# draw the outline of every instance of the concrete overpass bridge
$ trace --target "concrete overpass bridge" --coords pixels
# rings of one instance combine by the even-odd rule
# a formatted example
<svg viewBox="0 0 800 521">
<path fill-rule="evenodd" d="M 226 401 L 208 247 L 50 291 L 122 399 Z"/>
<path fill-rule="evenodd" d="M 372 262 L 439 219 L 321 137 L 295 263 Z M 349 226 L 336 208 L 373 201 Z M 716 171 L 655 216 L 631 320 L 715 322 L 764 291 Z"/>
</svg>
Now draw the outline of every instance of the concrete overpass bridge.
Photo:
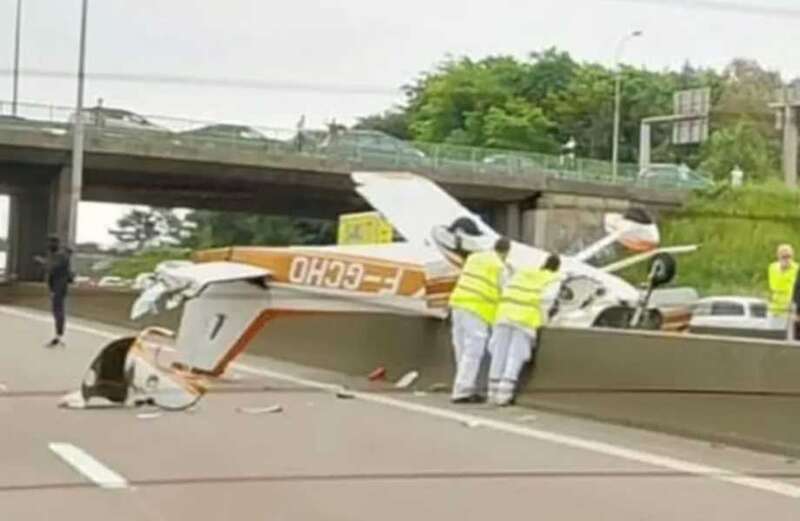
<svg viewBox="0 0 800 521">
<path fill-rule="evenodd" d="M 355 193 L 348 175 L 355 170 L 409 170 L 428 176 L 488 219 L 495 227 L 515 238 L 546 247 L 558 248 L 565 232 L 551 233 L 555 222 L 573 232 L 588 223 L 581 213 L 597 214 L 638 204 L 657 209 L 678 206 L 686 195 L 684 186 L 647 186 L 628 176 L 612 182 L 608 163 L 580 159 L 567 168 L 556 157 L 534 154 L 503 155 L 502 151 L 440 145 L 424 146 L 425 155 L 412 156 L 398 152 L 375 151 L 366 145 L 339 150 L 318 146 L 298 147 L 294 132 L 259 128 L 265 139 L 226 138 L 182 131 L 209 125 L 201 122 L 152 117 L 165 125 L 163 130 L 86 125 L 85 156 L 81 200 L 326 218 L 334 218 L 340 213 L 365 209 L 365 204 Z M 6 105 L 0 104 L 0 191 L 12 195 L 9 270 L 24 280 L 39 277 L 30 260 L 48 233 L 66 236 L 71 209 L 69 192 L 72 184 L 70 108 L 22 105 L 23 120 L 1 116 Z"/>
</svg>

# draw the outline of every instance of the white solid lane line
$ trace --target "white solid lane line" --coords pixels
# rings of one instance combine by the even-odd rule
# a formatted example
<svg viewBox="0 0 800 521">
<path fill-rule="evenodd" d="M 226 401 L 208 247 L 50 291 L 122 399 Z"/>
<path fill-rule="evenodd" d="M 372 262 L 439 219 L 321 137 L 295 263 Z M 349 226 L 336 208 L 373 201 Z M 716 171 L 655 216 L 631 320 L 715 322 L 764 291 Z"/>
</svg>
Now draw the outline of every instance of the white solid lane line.
<svg viewBox="0 0 800 521">
<path fill-rule="evenodd" d="M 6 306 L 0 306 L 0 313 L 20 318 L 46 323 L 52 323 L 53 319 L 41 312 L 29 311 L 24 311 Z M 111 332 L 85 326 L 78 324 L 69 324 L 67 329 L 92 335 L 111 340 L 116 340 L 122 336 Z"/>
<path fill-rule="evenodd" d="M 537 429 L 442 408 L 415 403 L 380 395 L 352 391 L 353 396 L 364 401 L 375 403 L 425 415 L 479 426 L 497 431 L 606 455 L 682 473 L 699 476 L 794 498 L 800 498 L 800 487 L 784 482 L 750 476 L 722 468 L 705 465 L 594 440 Z M 340 389 L 338 385 L 297 377 L 290 374 L 235 363 L 231 365 L 239 371 L 292 383 L 307 387 L 334 392 Z M 45 316 L 0 306 L 0 312 L 21 318 L 39 321 L 50 321 Z M 71 329 L 112 339 L 118 337 L 110 333 L 74 324 Z"/>
<path fill-rule="evenodd" d="M 526 427 L 507 422 L 392 398 L 368 393 L 352 392 L 354 397 L 362 400 L 440 418 L 487 428 L 498 431 L 615 457 L 666 469 L 677 472 L 704 477 L 795 498 L 800 498 L 800 488 L 784 482 L 754 477 L 721 468 L 704 465 L 593 440 Z M 298 385 L 330 391 L 339 390 L 340 386 L 297 377 L 269 370 L 261 369 L 239 364 L 233 364 L 236 370 L 288 382 Z"/>
<path fill-rule="evenodd" d="M 111 489 L 123 489 L 128 487 L 128 481 L 120 475 L 104 465 L 82 449 L 71 444 L 70 443 L 49 443 L 49 449 L 85 477 L 102 488 Z"/>
</svg>

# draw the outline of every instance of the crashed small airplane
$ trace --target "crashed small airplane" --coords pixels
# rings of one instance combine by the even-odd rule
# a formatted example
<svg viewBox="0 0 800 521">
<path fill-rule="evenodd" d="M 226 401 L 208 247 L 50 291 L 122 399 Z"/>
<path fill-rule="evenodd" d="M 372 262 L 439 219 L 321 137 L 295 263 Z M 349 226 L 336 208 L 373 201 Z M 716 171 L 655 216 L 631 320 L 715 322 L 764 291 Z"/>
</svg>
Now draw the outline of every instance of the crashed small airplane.
<svg viewBox="0 0 800 521">
<path fill-rule="evenodd" d="M 151 404 L 168 410 L 184 409 L 199 401 L 213 378 L 222 376 L 229 365 L 271 321 L 309 313 L 392 314 L 444 321 L 448 315 L 447 302 L 467 254 L 491 248 L 499 234 L 434 183 L 413 173 L 352 173 L 356 191 L 402 235 L 404 242 L 369 246 L 235 247 L 196 252 L 192 262 L 167 262 L 158 267 L 131 310 L 134 319 L 183 306 L 178 333 L 150 327 L 136 337 L 122 338 L 106 346 L 92 362 L 80 391 L 71 397 L 86 405 L 98 399 L 117 405 Z M 645 211 L 633 209 L 624 214 L 605 215 L 606 236 L 577 255 L 562 257 L 561 288 L 552 325 L 568 327 L 661 328 L 661 313 L 648 304 L 653 289 L 671 281 L 677 266 L 671 254 L 694 251 L 695 245 L 659 249 L 659 229 Z M 511 266 L 541 265 L 548 252 L 514 241 L 508 260 Z M 637 254 L 604 267 L 595 267 L 587 261 L 616 242 Z M 645 290 L 639 290 L 614 273 L 647 260 L 650 264 Z"/>
</svg>

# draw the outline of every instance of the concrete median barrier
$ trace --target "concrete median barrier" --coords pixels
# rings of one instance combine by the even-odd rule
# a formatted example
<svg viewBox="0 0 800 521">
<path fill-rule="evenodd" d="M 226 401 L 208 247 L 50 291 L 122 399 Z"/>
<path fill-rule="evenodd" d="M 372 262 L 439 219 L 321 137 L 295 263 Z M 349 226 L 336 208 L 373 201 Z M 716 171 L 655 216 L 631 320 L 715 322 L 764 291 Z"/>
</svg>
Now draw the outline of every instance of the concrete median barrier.
<svg viewBox="0 0 800 521">
<path fill-rule="evenodd" d="M 800 348 L 774 341 L 626 331 L 545 329 L 534 364 L 526 370 L 517 402 L 521 405 L 786 454 L 800 458 L 800 423 L 795 419 L 800 409 Z M 449 323 L 433 319 L 361 314 L 312 314 L 281 317 L 269 323 L 249 348 L 247 354 L 269 357 L 342 373 L 363 376 L 365 389 L 371 385 L 366 376 L 377 367 L 386 367 L 387 379 L 394 381 L 412 369 L 421 372 L 414 388 L 424 390 L 437 383 L 451 384 L 453 368 Z M 129 321 L 128 314 L 135 295 L 132 291 L 74 288 L 69 301 L 71 315 L 122 327 L 139 328 L 145 324 Z M 47 295 L 41 285 L 18 285 L 0 288 L 0 303 L 48 309 Z M 170 312 L 154 322 L 175 329 L 180 317 Z"/>
<path fill-rule="evenodd" d="M 127 289 L 120 289 L 85 287 L 70 287 L 67 303 L 67 311 L 69 316 L 92 320 L 119 327 L 136 329 L 151 325 L 160 325 L 174 329 L 179 324 L 179 312 L 169 312 L 155 318 L 149 318 L 143 321 L 133 321 L 129 319 L 131 307 L 137 295 L 134 291 Z M 49 312 L 50 306 L 48 293 L 45 285 L 32 283 L 14 283 L 0 286 L 0 304 L 10 304 L 32 308 Z"/>
</svg>

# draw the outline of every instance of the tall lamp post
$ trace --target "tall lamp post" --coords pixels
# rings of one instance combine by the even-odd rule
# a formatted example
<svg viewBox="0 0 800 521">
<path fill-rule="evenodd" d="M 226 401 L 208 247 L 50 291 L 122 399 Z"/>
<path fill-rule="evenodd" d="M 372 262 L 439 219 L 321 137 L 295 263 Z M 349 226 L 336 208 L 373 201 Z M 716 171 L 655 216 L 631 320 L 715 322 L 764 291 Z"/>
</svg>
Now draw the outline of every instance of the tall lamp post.
<svg viewBox="0 0 800 521">
<path fill-rule="evenodd" d="M 70 203 L 69 220 L 66 241 L 70 244 L 77 244 L 77 228 L 78 206 L 81 198 L 83 171 L 84 139 L 83 130 L 83 102 L 84 94 L 86 33 L 88 0 L 82 0 L 82 4 L 79 51 L 78 82 L 77 96 L 73 128 L 73 137 L 72 160 L 70 191 Z"/>
<path fill-rule="evenodd" d="M 20 41 L 22 0 L 17 0 L 16 13 L 15 38 L 14 57 L 13 82 L 12 113 L 13 116 L 17 116 L 18 112 L 17 106 L 18 104 L 18 93 L 19 71 L 20 49 Z"/>
<path fill-rule="evenodd" d="M 618 174 L 619 152 L 619 146 L 621 99 L 621 73 L 620 60 L 625 46 L 630 40 L 643 36 L 643 31 L 637 30 L 623 37 L 619 43 L 616 49 L 614 61 L 615 73 L 615 98 L 613 139 L 612 150 L 612 179 L 616 181 Z"/>
</svg>

